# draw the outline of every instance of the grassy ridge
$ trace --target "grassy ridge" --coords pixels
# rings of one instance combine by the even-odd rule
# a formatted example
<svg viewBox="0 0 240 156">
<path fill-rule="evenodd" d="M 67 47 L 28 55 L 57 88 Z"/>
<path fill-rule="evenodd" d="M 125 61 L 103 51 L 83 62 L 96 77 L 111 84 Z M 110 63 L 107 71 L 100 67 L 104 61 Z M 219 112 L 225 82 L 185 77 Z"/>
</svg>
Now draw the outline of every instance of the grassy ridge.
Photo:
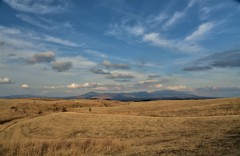
<svg viewBox="0 0 240 156">
<path fill-rule="evenodd" d="M 97 100 L 49 100 L 35 99 L 0 100 L 1 116 L 1 120 L 11 119 L 1 124 L 0 125 L 0 155 L 103 155 L 239 155 L 240 137 L 240 98 L 232 99 L 192 100 L 170 101 L 130 102 L 107 101 Z M 68 112 L 61 112 L 62 107 L 66 108 Z M 88 112 L 90 106 L 92 111 Z M 17 106 L 17 110 L 12 108 Z"/>
</svg>

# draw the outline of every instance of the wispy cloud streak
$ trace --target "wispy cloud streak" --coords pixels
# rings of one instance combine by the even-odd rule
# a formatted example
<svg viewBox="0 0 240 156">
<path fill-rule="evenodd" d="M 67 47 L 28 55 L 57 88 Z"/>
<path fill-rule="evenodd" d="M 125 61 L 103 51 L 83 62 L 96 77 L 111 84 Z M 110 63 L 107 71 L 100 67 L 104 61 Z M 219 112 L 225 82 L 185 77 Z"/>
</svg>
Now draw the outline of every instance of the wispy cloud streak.
<svg viewBox="0 0 240 156">
<path fill-rule="evenodd" d="M 204 23 L 200 25 L 199 26 L 196 31 L 195 31 L 190 35 L 185 38 L 185 41 L 194 41 L 199 40 L 211 30 L 214 26 L 214 24 L 210 22 L 206 22 L 208 23 Z"/>
<path fill-rule="evenodd" d="M 33 0 L 4 0 L 8 5 L 14 9 L 19 11 L 31 13 L 38 14 L 42 14 L 55 13 L 60 12 L 64 10 L 66 6 L 67 5 L 65 1 L 59 0 L 43 0 L 39 1 Z"/>
</svg>

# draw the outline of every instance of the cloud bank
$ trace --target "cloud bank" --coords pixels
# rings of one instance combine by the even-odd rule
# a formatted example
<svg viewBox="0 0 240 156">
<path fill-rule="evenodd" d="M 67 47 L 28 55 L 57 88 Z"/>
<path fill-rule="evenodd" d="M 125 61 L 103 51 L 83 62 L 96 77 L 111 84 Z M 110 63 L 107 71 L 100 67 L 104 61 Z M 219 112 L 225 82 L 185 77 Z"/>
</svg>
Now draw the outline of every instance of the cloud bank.
<svg viewBox="0 0 240 156">
<path fill-rule="evenodd" d="M 31 58 L 30 58 L 25 61 L 29 64 L 44 63 L 49 63 L 55 60 L 55 54 L 53 52 L 49 51 L 50 52 L 42 52 L 34 54 Z"/>
<path fill-rule="evenodd" d="M 8 77 L 2 77 L 4 78 L 0 78 L 0 84 L 8 84 L 12 83 L 12 80 Z"/>
<path fill-rule="evenodd" d="M 58 72 L 63 72 L 68 71 L 71 67 L 72 69 L 72 62 L 69 61 L 65 62 L 56 61 L 52 63 L 52 69 L 57 71 Z"/>
<path fill-rule="evenodd" d="M 130 69 L 130 67 L 126 64 L 118 64 L 112 63 L 106 60 L 104 60 L 101 65 L 102 65 L 107 68 L 118 69 Z"/>
<path fill-rule="evenodd" d="M 124 73 L 119 73 L 113 72 L 115 73 L 110 73 L 107 77 L 107 78 L 112 79 L 131 79 L 135 78 L 133 75 Z"/>
<path fill-rule="evenodd" d="M 216 53 L 210 55 L 199 59 L 195 61 L 191 64 L 183 69 L 185 70 L 183 71 L 201 71 L 210 70 L 214 68 L 234 68 L 232 67 L 239 68 L 240 66 L 240 51 L 239 49 L 237 50 L 233 50 Z"/>
</svg>

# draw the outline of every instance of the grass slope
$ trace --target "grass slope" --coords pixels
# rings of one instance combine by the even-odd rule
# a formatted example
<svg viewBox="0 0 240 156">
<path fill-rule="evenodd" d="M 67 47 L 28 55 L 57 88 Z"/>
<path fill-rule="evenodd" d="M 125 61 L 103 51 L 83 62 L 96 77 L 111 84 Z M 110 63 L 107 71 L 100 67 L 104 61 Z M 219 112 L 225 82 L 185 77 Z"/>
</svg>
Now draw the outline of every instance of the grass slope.
<svg viewBox="0 0 240 156">
<path fill-rule="evenodd" d="M 0 155 L 29 155 L 33 156 L 42 155 L 129 155 L 227 155 L 240 155 L 240 98 L 232 99 L 192 100 L 171 101 L 129 102 L 108 101 L 100 100 L 72 100 L 50 99 L 28 99 L 0 100 L 0 120 Z M 69 112 L 61 112 L 63 107 Z M 88 111 L 91 106 L 91 112 Z"/>
</svg>

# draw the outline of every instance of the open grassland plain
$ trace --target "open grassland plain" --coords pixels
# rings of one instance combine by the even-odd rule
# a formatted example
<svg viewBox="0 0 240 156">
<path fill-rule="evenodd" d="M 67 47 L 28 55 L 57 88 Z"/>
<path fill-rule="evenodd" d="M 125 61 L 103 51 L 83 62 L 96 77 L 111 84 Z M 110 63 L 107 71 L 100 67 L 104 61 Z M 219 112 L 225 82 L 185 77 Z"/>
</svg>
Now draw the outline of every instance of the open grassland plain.
<svg viewBox="0 0 240 156">
<path fill-rule="evenodd" d="M 233 156 L 240 155 L 240 98 L 231 98 L 227 99 L 193 100 L 167 100 L 143 102 L 128 102 L 97 100 L 82 100 L 44 99 L 0 99 L 0 155 L 13 156 L 17 155 L 40 156 L 50 156 L 67 155 L 71 156 L 86 155 L 126 155 L 130 156 L 149 155 L 206 155 L 219 156 L 226 155 Z"/>
</svg>

